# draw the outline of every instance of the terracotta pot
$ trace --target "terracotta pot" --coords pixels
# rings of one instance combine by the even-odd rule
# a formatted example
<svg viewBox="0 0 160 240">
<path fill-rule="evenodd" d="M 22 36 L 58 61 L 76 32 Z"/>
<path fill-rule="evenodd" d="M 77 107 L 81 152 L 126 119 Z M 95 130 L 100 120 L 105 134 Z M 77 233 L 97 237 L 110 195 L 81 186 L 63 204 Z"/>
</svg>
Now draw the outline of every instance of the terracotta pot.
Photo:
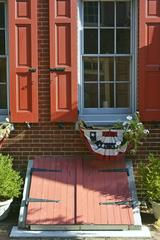
<svg viewBox="0 0 160 240">
<path fill-rule="evenodd" d="M 160 217 L 160 203 L 154 202 L 155 201 L 151 201 L 153 212 L 156 219 L 159 219 Z"/>
<path fill-rule="evenodd" d="M 8 199 L 10 200 L 3 201 L 1 202 L 0 200 L 0 221 L 5 220 L 3 219 L 7 218 L 8 214 L 10 210 L 11 202 L 12 204 L 13 199 Z"/>
</svg>

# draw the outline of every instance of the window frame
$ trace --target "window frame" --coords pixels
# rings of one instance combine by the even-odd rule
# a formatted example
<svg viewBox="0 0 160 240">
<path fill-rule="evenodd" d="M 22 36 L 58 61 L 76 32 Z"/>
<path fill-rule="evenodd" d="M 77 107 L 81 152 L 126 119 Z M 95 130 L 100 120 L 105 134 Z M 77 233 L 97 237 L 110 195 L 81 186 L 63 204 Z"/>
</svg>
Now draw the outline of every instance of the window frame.
<svg viewBox="0 0 160 240">
<path fill-rule="evenodd" d="M 0 0 L 0 3 L 4 3 L 5 15 L 5 55 L 0 55 L 0 58 L 6 58 L 6 77 L 7 93 L 7 108 L 5 109 L 0 109 L 0 121 L 4 121 L 5 119 L 9 114 L 9 93 L 8 95 L 9 91 L 9 56 L 8 39 L 8 25 L 7 8 L 7 4 L 6 0 Z"/>
<path fill-rule="evenodd" d="M 83 3 L 86 1 L 93 1 L 97 2 L 102 0 L 83 0 L 79 0 L 78 9 L 78 75 L 79 89 L 78 94 L 79 92 L 78 100 L 79 114 L 79 118 L 85 121 L 89 124 L 98 124 L 103 125 L 113 123 L 117 121 L 124 121 L 128 114 L 132 114 L 136 111 L 137 87 L 137 48 L 138 42 L 137 31 L 138 15 L 137 4 L 137 0 L 133 1 L 134 0 L 113 0 L 118 2 L 120 1 L 131 2 L 131 27 L 130 25 L 131 33 L 131 44 L 130 48 L 131 50 L 130 54 L 113 54 L 114 57 L 118 56 L 127 55 L 131 57 L 132 65 L 130 74 L 131 78 L 130 83 L 130 98 L 131 104 L 130 109 L 126 108 L 116 108 L 118 109 L 113 108 L 103 109 L 104 108 L 99 109 L 91 108 L 83 108 L 84 104 L 83 93 L 84 92 L 83 85 L 84 84 L 83 79 L 83 56 L 91 56 L 91 54 L 83 54 L 83 48 L 84 50 L 83 41 L 83 11 L 84 7 Z M 97 54 L 93 54 L 93 56 L 99 56 Z M 109 58 L 113 55 L 108 54 Z M 112 1 L 110 0 L 104 0 L 102 1 Z M 105 58 L 107 55 L 105 53 Z M 100 57 L 104 55 L 99 55 Z"/>
</svg>

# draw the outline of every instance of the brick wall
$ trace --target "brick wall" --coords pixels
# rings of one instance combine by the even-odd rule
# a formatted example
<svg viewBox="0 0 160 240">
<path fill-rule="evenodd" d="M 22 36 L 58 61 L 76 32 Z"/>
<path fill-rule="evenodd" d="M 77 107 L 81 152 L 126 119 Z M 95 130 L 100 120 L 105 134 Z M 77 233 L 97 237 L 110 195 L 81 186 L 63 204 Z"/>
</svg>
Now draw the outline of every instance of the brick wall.
<svg viewBox="0 0 160 240">
<path fill-rule="evenodd" d="M 14 161 L 15 167 L 22 171 L 26 169 L 27 160 L 32 159 L 36 156 L 68 155 L 90 155 L 84 143 L 80 137 L 79 132 L 75 131 L 75 127 L 74 124 L 65 124 L 64 126 L 60 126 L 50 122 L 50 92 L 49 69 L 49 21 L 48 16 L 49 10 L 48 1 L 44 0 L 38 0 L 38 50 L 39 72 L 38 82 L 39 84 L 39 124 L 31 124 L 31 128 L 29 130 L 26 124 L 15 124 L 15 130 L 3 145 L 2 150 L 3 153 L 7 153 L 13 156 L 15 160 Z M 139 183 L 139 178 L 137 174 L 138 165 L 140 161 L 146 161 L 146 155 L 150 152 L 160 153 L 160 123 L 152 124 L 147 123 L 146 126 L 150 131 L 150 135 L 144 143 L 140 148 L 136 157 L 134 157 L 134 168 L 136 176 L 137 188 L 140 197 L 143 192 Z"/>
<path fill-rule="evenodd" d="M 15 131 L 11 134 L 9 139 L 3 144 L 2 151 L 11 155 L 15 157 L 15 166 L 19 169 L 25 169 L 28 159 L 32 159 L 36 156 L 68 155 L 73 155 L 86 154 L 87 152 L 86 146 L 84 144 L 79 135 L 79 132 L 74 131 L 75 127 L 74 124 L 65 124 L 63 128 L 62 128 L 55 124 L 50 121 L 50 88 L 49 65 L 49 6 L 48 1 L 44 0 L 38 0 L 38 65 L 39 63 L 38 70 L 39 98 L 39 124 L 30 124 L 32 128 L 28 129 L 26 124 L 15 124 Z"/>
</svg>

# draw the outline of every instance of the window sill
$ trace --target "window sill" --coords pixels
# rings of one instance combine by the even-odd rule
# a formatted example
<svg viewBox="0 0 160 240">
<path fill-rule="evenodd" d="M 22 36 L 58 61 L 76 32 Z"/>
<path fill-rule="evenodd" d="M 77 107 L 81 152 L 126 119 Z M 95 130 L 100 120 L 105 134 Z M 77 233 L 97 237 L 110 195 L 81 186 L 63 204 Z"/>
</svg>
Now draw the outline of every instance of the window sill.
<svg viewBox="0 0 160 240">
<path fill-rule="evenodd" d="M 114 124 L 118 122 L 122 122 L 126 121 L 126 116 L 127 118 L 128 114 L 108 114 L 106 115 L 79 115 L 79 119 L 85 121 L 87 125 L 91 126 L 92 125 L 97 125 L 99 126 L 110 125 Z"/>
</svg>

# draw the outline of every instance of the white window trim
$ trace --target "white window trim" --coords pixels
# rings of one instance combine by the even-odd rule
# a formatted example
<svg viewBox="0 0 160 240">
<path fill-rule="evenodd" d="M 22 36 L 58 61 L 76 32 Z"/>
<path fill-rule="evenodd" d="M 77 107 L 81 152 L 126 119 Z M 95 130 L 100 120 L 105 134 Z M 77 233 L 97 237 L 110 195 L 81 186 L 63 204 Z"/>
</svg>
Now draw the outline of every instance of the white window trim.
<svg viewBox="0 0 160 240">
<path fill-rule="evenodd" d="M 1 54 L 1 57 L 4 57 L 6 58 L 6 76 L 7 80 L 6 78 L 7 90 L 7 109 L 0 109 L 0 122 L 5 121 L 9 114 L 9 59 L 8 52 L 9 54 L 8 45 L 8 26 L 7 9 L 7 1 L 5 0 L 0 0 L 0 4 L 1 3 L 3 2 L 5 6 L 5 55 L 3 56 Z"/>
<path fill-rule="evenodd" d="M 138 19 L 137 0 L 131 0 L 132 20 L 132 28 L 133 28 L 131 32 L 131 46 L 132 52 L 131 52 L 133 64 L 132 63 L 131 84 L 132 82 L 131 90 L 132 94 L 131 95 L 131 108 L 129 112 L 128 112 L 127 108 L 121 115 L 121 109 L 117 109 L 117 111 L 116 112 L 111 109 L 108 109 L 108 114 L 106 110 L 107 109 L 100 109 L 99 114 L 94 114 L 95 110 L 90 110 L 90 113 L 87 113 L 86 108 L 84 112 L 83 106 L 82 89 L 83 84 L 82 67 L 82 60 L 83 38 L 82 33 L 83 29 L 82 2 L 85 1 L 100 1 L 98 0 L 78 0 L 78 7 L 77 11 L 78 15 L 78 101 L 79 115 L 79 119 L 84 120 L 87 124 L 92 125 L 92 124 L 99 125 L 106 125 L 114 123 L 118 121 L 125 121 L 126 117 L 128 114 L 132 114 L 136 111 L 137 105 L 137 56 L 138 38 L 137 33 L 138 29 L 137 25 L 138 23 Z M 100 0 L 103 1 L 109 1 L 107 0 Z M 123 0 L 124 1 L 131 1 L 129 0 Z M 117 1 L 121 1 L 121 0 L 117 0 Z"/>
</svg>

